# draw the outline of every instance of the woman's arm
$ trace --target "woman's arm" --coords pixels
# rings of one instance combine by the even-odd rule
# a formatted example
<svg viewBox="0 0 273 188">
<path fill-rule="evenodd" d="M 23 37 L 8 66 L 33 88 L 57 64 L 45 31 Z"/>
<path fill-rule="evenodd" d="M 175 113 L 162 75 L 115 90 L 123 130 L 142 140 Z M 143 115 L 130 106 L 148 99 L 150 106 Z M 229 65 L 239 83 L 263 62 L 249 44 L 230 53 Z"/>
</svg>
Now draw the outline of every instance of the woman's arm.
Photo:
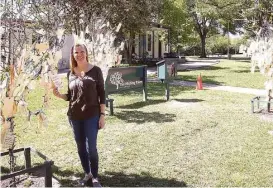
<svg viewBox="0 0 273 188">
<path fill-rule="evenodd" d="M 101 69 L 99 67 L 98 69 L 98 77 L 97 90 L 100 106 L 100 112 L 99 127 L 100 129 L 104 128 L 105 124 L 105 94 L 104 85 L 104 81 Z"/>
<path fill-rule="evenodd" d="M 99 125 L 99 129 L 100 129 L 104 128 L 105 124 L 105 104 L 100 104 L 100 114 Z"/>
<path fill-rule="evenodd" d="M 100 111 L 101 115 L 105 115 L 105 104 L 100 104 Z"/>
<path fill-rule="evenodd" d="M 101 111 L 102 109 L 104 113 L 105 111 L 105 94 L 104 85 L 104 81 L 101 69 L 98 66 L 98 80 L 96 88 L 97 90 L 99 101 L 100 107 L 101 105 Z"/>
<path fill-rule="evenodd" d="M 57 88 L 53 88 L 53 94 L 57 97 L 62 99 L 66 101 L 68 100 L 68 98 L 67 94 L 61 94 L 58 90 Z"/>
</svg>

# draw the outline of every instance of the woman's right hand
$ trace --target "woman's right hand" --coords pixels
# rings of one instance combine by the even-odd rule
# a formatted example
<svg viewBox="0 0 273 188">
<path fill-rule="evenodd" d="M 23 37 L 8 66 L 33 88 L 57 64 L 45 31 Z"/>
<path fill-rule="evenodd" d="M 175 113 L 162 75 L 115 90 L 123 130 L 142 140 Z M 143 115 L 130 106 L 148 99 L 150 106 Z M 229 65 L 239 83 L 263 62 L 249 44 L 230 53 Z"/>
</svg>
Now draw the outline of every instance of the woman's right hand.
<svg viewBox="0 0 273 188">
<path fill-rule="evenodd" d="M 61 98 L 61 95 L 56 86 L 54 89 L 53 87 L 53 94 L 57 97 Z"/>
<path fill-rule="evenodd" d="M 58 90 L 56 86 L 54 89 L 53 87 L 53 93 L 55 96 L 64 100 L 67 100 L 67 95 L 63 94 L 61 94 Z"/>
</svg>

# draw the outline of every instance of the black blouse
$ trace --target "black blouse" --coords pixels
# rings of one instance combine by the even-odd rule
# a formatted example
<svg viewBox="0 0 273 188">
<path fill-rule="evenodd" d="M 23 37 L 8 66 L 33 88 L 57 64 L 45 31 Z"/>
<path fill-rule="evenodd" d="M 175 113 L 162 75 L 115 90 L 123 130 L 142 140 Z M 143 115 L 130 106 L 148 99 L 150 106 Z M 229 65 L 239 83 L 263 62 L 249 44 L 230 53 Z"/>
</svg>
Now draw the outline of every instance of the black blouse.
<svg viewBox="0 0 273 188">
<path fill-rule="evenodd" d="M 101 69 L 95 65 L 92 69 L 85 73 L 84 77 L 80 77 L 71 72 L 68 73 L 68 87 L 67 98 L 69 102 L 69 107 L 67 115 L 68 115 L 70 119 L 77 120 L 84 120 L 100 114 L 100 104 L 105 104 L 105 98 L 104 81 Z"/>
</svg>

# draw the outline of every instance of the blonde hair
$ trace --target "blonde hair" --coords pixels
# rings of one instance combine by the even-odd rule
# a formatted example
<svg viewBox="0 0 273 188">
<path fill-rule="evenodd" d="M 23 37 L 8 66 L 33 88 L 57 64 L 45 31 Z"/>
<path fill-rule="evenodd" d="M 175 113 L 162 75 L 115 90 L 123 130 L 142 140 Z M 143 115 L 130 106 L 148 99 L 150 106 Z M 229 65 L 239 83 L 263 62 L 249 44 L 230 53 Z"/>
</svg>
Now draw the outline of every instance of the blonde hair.
<svg viewBox="0 0 273 188">
<path fill-rule="evenodd" d="M 83 44 L 76 44 L 71 48 L 70 61 L 70 68 L 71 72 L 74 72 L 74 68 L 78 66 L 77 62 L 74 57 L 74 48 L 77 47 L 81 46 L 84 47 L 86 54 L 86 58 L 87 62 L 89 62 L 88 59 L 88 54 L 87 47 Z"/>
</svg>

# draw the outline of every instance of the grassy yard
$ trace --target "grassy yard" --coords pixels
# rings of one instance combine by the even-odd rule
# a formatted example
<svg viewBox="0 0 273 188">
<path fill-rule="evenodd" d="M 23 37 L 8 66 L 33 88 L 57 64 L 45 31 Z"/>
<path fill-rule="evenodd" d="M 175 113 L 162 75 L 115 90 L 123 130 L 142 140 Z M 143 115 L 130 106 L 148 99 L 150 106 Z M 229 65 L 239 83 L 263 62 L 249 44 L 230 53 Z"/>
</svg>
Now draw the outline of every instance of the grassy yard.
<svg viewBox="0 0 273 188">
<path fill-rule="evenodd" d="M 171 87 L 171 100 L 167 102 L 163 99 L 164 90 L 160 83 L 149 83 L 148 88 L 149 102 L 141 102 L 142 98 L 141 94 L 136 92 L 129 92 L 114 96 L 115 116 L 106 116 L 107 123 L 106 128 L 100 131 L 98 143 L 100 162 L 99 174 L 103 186 L 179 186 L 245 186 L 249 187 L 260 186 L 273 186 L 273 136 L 268 133 L 273 127 L 272 122 L 264 120 L 263 116 L 251 113 L 250 101 L 253 96 L 249 95 L 207 90 L 197 91 L 188 87 Z M 59 179 L 62 186 L 75 186 L 75 179 L 82 177 L 82 171 L 71 129 L 67 121 L 67 103 L 51 96 L 50 107 L 45 111 L 48 115 L 48 128 L 37 129 L 37 119 L 33 117 L 30 125 L 25 119 L 18 116 L 16 120 L 17 146 L 32 146 L 54 161 L 54 175 Z M 208 70 L 211 74 L 202 71 L 205 81 L 214 71 L 216 76 L 210 79 L 230 85 L 234 77 L 230 75 L 230 79 L 221 81 L 220 76 L 226 70 L 232 70 L 229 65 L 235 62 L 224 62 L 215 66 L 218 70 Z M 37 91 L 29 95 L 33 104 L 30 108 L 34 110 L 40 106 L 42 91 Z M 190 72 L 183 72 L 179 74 L 191 76 Z M 33 163 L 41 162 L 34 157 Z M 252 86 L 249 82 L 245 81 L 246 86 Z M 238 63 L 245 67 L 247 63 Z M 18 164 L 22 157 L 18 156 Z M 244 83 L 240 76 L 239 82 Z M 2 167 L 2 173 L 7 169 Z M 239 74 L 252 74 L 243 72 Z M 251 76 L 247 77 L 252 80 Z"/>
<path fill-rule="evenodd" d="M 179 75 L 178 79 L 180 79 L 190 81 L 196 81 L 197 75 L 201 74 L 202 76 L 203 82 L 224 85 L 240 87 L 246 87 L 260 89 L 264 89 L 264 82 L 266 81 L 266 77 L 259 72 L 257 67 L 255 74 L 254 72 L 253 75 L 250 71 L 251 65 L 250 61 L 246 60 L 221 60 L 221 62 L 220 63 L 213 66 L 199 69 L 198 70 L 188 71 L 179 72 L 178 75 Z"/>
</svg>

